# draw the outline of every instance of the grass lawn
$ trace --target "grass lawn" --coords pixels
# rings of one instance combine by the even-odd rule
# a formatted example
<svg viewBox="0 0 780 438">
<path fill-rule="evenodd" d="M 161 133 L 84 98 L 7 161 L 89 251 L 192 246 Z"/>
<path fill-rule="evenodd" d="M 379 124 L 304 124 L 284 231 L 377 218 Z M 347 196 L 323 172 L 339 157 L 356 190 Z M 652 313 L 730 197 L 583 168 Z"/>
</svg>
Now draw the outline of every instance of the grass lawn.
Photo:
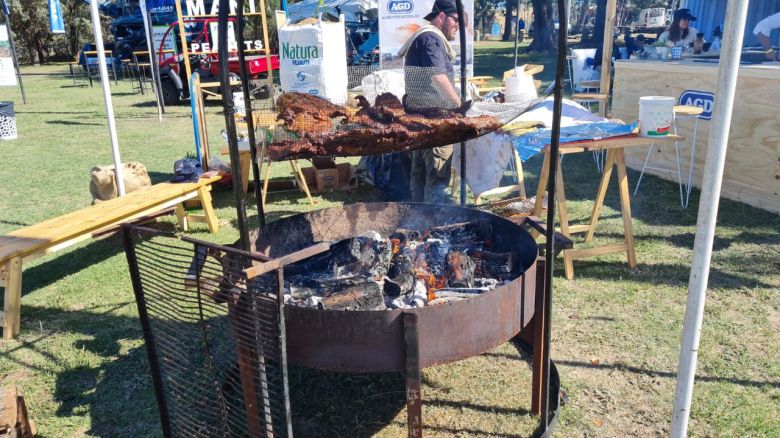
<svg viewBox="0 0 780 438">
<path fill-rule="evenodd" d="M 688 210 L 679 208 L 676 184 L 648 176 L 638 197 L 632 200 L 639 267 L 631 270 L 619 254 L 575 262 L 575 280 L 565 281 L 559 267 L 555 281 L 552 357 L 558 365 L 568 404 L 563 407 L 558 436 L 667 436 L 671 415 L 678 351 L 695 228 L 698 190 Z M 161 432 L 125 256 L 116 237 L 83 243 L 26 265 L 23 284 L 22 333 L 18 340 L 0 342 L 0 379 L 21 386 L 41 436 L 159 436 Z M 721 203 L 693 404 L 691 436 L 778 437 L 780 431 L 780 216 L 726 200 Z M 92 166 L 112 163 L 100 87 L 74 86 L 64 65 L 23 68 L 29 103 L 23 106 L 15 88 L 0 88 L 1 100 L 15 100 L 20 139 L 0 144 L 0 234 L 90 205 L 89 171 Z M 423 371 L 426 436 L 528 436 L 538 422 L 530 414 L 530 366 L 508 344 L 484 355 Z M 403 401 L 403 381 L 400 375 L 341 375 L 292 367 L 290 377 L 294 423 L 297 436 L 404 436 L 406 416 Z M 173 162 L 194 150 L 189 107 L 171 107 L 160 124 L 151 97 L 133 93 L 129 81 L 112 87 L 122 159 L 144 162 L 156 182 L 171 178 Z M 588 218 L 599 177 L 589 153 L 565 158 L 570 215 L 576 220 Z M 300 192 L 269 195 L 270 219 L 347 202 L 378 199 L 378 193 L 363 187 L 352 194 L 338 193 L 317 197 L 318 205 L 310 207 Z M 513 65 L 511 43 L 481 43 L 476 46 L 477 74 L 498 76 Z M 233 242 L 237 237 L 231 191 L 215 189 L 215 201 L 222 228 L 215 236 L 198 224 L 193 236 L 220 242 Z M 617 241 L 623 228 L 614 184 L 606 200 L 598 241 Z M 215 103 L 207 106 L 212 147 L 220 144 L 221 107 Z M 524 164 L 528 190 L 534 190 L 541 160 L 535 157 Z M 520 61 L 546 64 L 543 80 L 551 80 L 551 59 L 522 56 Z M 280 164 L 272 170 L 277 178 L 289 176 L 289 166 Z M 633 184 L 638 173 L 631 171 L 628 177 Z"/>
</svg>

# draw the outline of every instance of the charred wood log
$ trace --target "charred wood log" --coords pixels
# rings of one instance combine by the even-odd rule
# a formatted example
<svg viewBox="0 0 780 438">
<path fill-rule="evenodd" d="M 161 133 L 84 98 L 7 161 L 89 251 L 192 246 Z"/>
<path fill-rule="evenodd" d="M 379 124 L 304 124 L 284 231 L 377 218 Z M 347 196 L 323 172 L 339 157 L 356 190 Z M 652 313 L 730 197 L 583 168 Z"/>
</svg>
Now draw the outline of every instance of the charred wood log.
<svg viewBox="0 0 780 438">
<path fill-rule="evenodd" d="M 519 257 L 515 252 L 497 253 L 485 251 L 474 250 L 467 253 L 476 261 L 476 268 L 475 272 L 478 277 L 484 277 L 500 279 L 504 279 L 511 276 L 515 270 L 519 265 Z"/>
<path fill-rule="evenodd" d="M 447 280 L 447 284 L 451 287 L 471 287 L 473 283 L 475 268 L 475 262 L 466 253 L 459 251 L 453 251 L 446 255 L 445 269 Z"/>
<path fill-rule="evenodd" d="M 376 310 L 384 308 L 384 299 L 382 291 L 377 282 L 369 282 L 364 284 L 355 286 L 350 286 L 332 293 L 321 300 L 320 307 L 324 309 L 337 310 Z"/>
<path fill-rule="evenodd" d="M 407 272 L 399 275 L 393 278 L 385 279 L 383 289 L 384 293 L 391 298 L 395 298 L 401 295 L 404 295 L 414 290 L 415 282 L 415 276 Z"/>
</svg>

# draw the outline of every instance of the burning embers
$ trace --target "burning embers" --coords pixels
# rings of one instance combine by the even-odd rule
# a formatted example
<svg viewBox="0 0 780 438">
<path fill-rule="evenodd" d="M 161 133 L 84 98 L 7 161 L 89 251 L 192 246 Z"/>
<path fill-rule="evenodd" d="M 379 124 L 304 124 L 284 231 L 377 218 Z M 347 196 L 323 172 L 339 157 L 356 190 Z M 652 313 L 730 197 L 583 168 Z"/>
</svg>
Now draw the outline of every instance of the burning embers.
<svg viewBox="0 0 780 438">
<path fill-rule="evenodd" d="M 286 304 L 337 310 L 376 310 L 417 307 L 447 303 L 469 298 L 492 290 L 504 282 L 515 279 L 522 271 L 517 254 L 493 252 L 493 229 L 487 222 L 471 222 L 449 225 L 422 230 L 398 229 L 386 237 L 374 232 L 343 240 L 333 245 L 329 252 L 308 259 L 286 268 Z"/>
</svg>

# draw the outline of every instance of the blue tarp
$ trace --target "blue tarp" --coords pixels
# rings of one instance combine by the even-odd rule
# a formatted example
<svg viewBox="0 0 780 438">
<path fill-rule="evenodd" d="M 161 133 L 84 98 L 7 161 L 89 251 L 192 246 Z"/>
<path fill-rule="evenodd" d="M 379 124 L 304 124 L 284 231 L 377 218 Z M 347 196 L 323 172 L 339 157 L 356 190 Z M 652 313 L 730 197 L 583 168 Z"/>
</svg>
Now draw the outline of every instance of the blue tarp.
<svg viewBox="0 0 780 438">
<path fill-rule="evenodd" d="M 605 122 L 597 122 L 575 125 L 561 128 L 561 134 L 560 143 L 566 143 L 587 140 L 595 140 L 626 135 L 631 134 L 632 131 L 637 128 L 637 123 L 629 124 L 625 124 L 612 121 Z M 551 143 L 551 129 L 538 129 L 538 130 L 519 136 L 513 139 L 513 145 L 518 152 L 522 161 L 525 161 L 537 154 L 541 152 L 544 146 Z"/>
<path fill-rule="evenodd" d="M 690 8 L 693 16 L 697 17 L 697 21 L 693 22 L 692 25 L 701 32 L 704 32 L 705 40 L 712 41 L 712 31 L 717 26 L 724 27 L 727 0 L 688 0 L 683 7 Z M 755 46 L 759 45 L 758 39 L 753 33 L 754 27 L 764 18 L 775 13 L 780 12 L 780 3 L 776 0 L 751 0 L 747 17 L 744 39 L 744 46 Z M 780 37 L 780 31 L 774 31 L 771 37 L 773 42 L 777 44 Z"/>
</svg>

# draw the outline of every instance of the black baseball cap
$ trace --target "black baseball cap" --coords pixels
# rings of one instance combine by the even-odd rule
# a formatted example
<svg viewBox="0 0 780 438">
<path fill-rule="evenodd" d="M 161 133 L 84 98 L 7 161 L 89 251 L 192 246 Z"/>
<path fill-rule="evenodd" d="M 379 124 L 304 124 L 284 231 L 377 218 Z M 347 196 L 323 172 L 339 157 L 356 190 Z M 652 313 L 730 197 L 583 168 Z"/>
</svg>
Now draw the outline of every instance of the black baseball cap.
<svg viewBox="0 0 780 438">
<path fill-rule="evenodd" d="M 674 20 L 677 21 L 684 18 L 690 21 L 695 21 L 698 19 L 694 16 L 692 16 L 690 9 L 685 8 L 683 9 L 677 9 L 674 13 Z"/>
<path fill-rule="evenodd" d="M 431 12 L 425 18 L 426 20 L 430 20 L 434 18 L 441 12 L 443 12 L 448 15 L 453 14 L 457 14 L 457 8 L 455 0 L 436 0 L 432 8 Z"/>
</svg>

